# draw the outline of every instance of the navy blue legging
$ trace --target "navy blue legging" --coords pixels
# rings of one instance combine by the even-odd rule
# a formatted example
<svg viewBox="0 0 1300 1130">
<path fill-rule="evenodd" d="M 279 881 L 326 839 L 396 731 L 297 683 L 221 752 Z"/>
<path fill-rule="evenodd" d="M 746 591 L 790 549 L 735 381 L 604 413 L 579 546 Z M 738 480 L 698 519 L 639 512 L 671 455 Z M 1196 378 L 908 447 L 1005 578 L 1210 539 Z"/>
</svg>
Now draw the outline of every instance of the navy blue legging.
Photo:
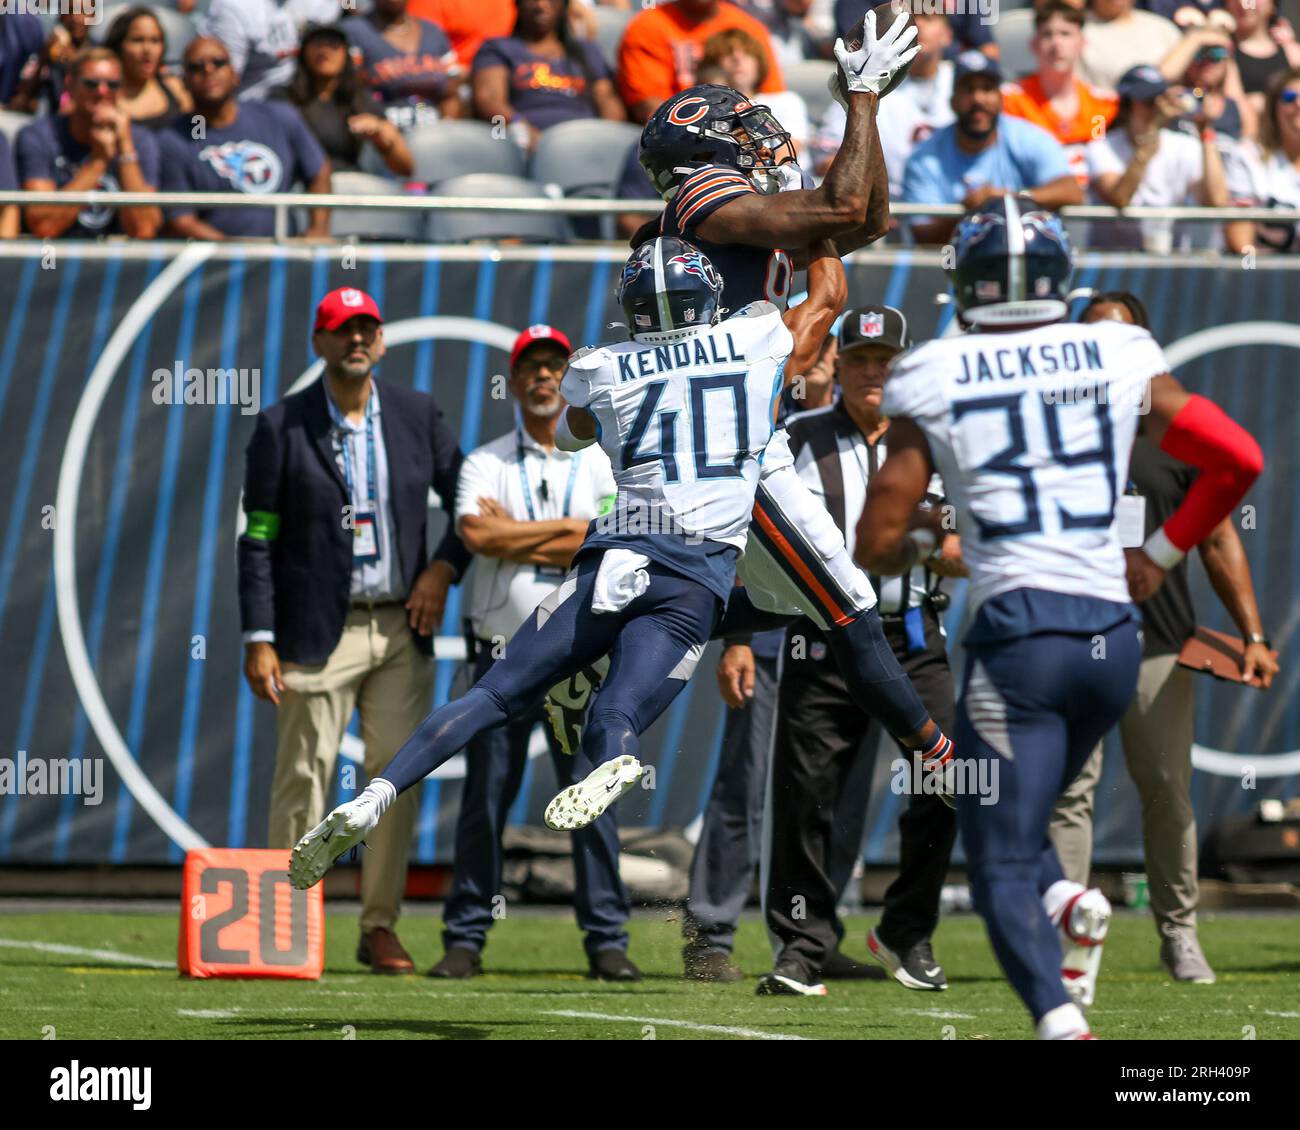
<svg viewBox="0 0 1300 1130">
<path fill-rule="evenodd" d="M 1041 894 L 1064 875 L 1047 831 L 1056 799 L 1080 771 L 1092 748 L 1123 715 L 1135 692 L 1141 653 L 1139 627 L 1132 620 L 1097 635 L 1050 632 L 967 649 L 963 689 L 959 700 L 955 743 L 961 770 L 973 764 L 997 783 L 995 803 L 985 804 L 974 790 L 959 790 L 956 809 L 976 908 L 983 917 L 999 963 L 1036 1022 L 1051 1009 L 1070 1002 L 1060 977 L 1061 950 L 1057 932 L 1042 906 Z"/>
<path fill-rule="evenodd" d="M 590 608 L 600 553 L 584 555 L 562 586 L 566 596 L 549 616 L 540 606 L 509 641 L 505 656 L 461 698 L 431 713 L 398 751 L 382 775 L 400 792 L 414 785 L 465 747 L 478 733 L 534 710 L 551 687 L 609 653 L 610 670 L 588 713 L 582 749 L 594 766 L 624 754 L 638 755 L 640 736 L 681 691 L 690 670 L 669 677 L 693 648 L 703 649 L 720 614 L 722 601 L 707 587 L 652 561 L 648 569 L 650 581 L 646 591 L 620 612 L 596 614 Z"/>
</svg>

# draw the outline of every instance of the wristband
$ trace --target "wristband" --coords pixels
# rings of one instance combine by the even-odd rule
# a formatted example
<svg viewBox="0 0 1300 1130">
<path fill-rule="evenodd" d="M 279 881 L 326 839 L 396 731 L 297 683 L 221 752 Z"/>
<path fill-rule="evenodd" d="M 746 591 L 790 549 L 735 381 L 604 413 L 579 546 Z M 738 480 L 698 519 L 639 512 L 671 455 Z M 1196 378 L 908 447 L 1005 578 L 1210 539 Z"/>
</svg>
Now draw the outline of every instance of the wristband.
<svg viewBox="0 0 1300 1130">
<path fill-rule="evenodd" d="M 1185 553 L 1174 545 L 1165 533 L 1163 527 L 1157 527 L 1142 545 L 1143 552 L 1156 564 L 1167 571 L 1180 563 L 1185 558 Z"/>
<path fill-rule="evenodd" d="M 116 159 L 118 164 L 139 163 L 139 158 L 137 153 L 133 152 L 124 152 L 119 154 Z"/>
</svg>

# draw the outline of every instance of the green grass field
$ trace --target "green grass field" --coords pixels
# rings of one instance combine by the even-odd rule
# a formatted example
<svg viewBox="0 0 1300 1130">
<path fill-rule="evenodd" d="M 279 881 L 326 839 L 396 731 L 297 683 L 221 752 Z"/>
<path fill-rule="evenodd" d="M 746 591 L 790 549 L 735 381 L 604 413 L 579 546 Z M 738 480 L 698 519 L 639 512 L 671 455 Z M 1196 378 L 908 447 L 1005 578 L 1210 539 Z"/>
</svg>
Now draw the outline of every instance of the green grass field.
<svg viewBox="0 0 1300 1130">
<path fill-rule="evenodd" d="M 1026 1015 L 1001 978 L 978 918 L 967 915 L 945 919 L 934 945 L 952 983 L 946 994 L 909 992 L 892 982 L 832 983 L 830 995 L 819 999 L 757 998 L 753 980 L 771 961 L 762 929 L 752 918 L 741 927 L 737 957 L 751 979 L 736 985 L 698 985 L 681 980 L 679 927 L 664 914 L 638 916 L 632 926 L 632 954 L 648 976 L 638 985 L 607 986 L 588 981 L 578 935 L 569 917 L 517 913 L 496 924 L 484 959 L 488 974 L 467 983 L 373 976 L 354 962 L 355 916 L 341 911 L 328 913 L 326 972 L 320 982 L 180 980 L 171 966 L 176 951 L 175 913 L 64 912 L 0 913 L 0 1039 L 41 1039 L 50 1025 L 58 1039 L 342 1039 L 624 1039 L 795 1038 L 1016 1039 L 1031 1035 Z M 1100 1037 L 1116 1039 L 1241 1039 L 1250 1025 L 1258 1039 L 1300 1039 L 1300 917 L 1221 915 L 1202 920 L 1201 941 L 1221 980 L 1214 986 L 1173 985 L 1157 964 L 1157 938 L 1147 918 L 1121 914 L 1113 924 L 1092 1024 Z M 401 937 L 422 971 L 441 954 L 438 917 L 423 912 L 402 921 Z M 875 917 L 850 919 L 849 953 L 865 956 L 864 931 Z"/>
</svg>

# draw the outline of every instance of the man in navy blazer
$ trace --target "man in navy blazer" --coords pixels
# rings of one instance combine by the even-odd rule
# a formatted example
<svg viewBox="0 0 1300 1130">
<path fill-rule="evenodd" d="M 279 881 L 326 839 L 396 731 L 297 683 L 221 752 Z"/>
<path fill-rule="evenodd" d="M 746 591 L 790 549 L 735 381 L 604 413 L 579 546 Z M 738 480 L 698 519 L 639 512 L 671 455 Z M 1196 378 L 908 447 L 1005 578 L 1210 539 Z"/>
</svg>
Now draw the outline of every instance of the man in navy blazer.
<svg viewBox="0 0 1300 1130">
<path fill-rule="evenodd" d="M 325 368 L 320 379 L 260 414 L 246 452 L 244 502 L 246 528 L 239 540 L 239 590 L 247 679 L 254 694 L 276 705 L 278 737 L 268 846 L 290 848 L 328 809 L 337 753 L 354 708 L 359 708 L 367 777 L 379 774 L 431 707 L 433 634 L 441 621 L 449 586 L 457 581 L 471 560 L 450 523 L 430 562 L 425 548 L 429 487 L 452 506 L 463 455 L 432 396 L 375 380 L 374 369 L 385 353 L 381 314 L 372 297 L 351 287 L 327 294 L 317 308 L 312 343 Z M 363 860 L 360 960 L 381 973 L 411 972 L 414 966 L 394 932 L 405 882 L 407 856 L 416 813 L 415 790 L 405 811 L 375 831 Z"/>
</svg>

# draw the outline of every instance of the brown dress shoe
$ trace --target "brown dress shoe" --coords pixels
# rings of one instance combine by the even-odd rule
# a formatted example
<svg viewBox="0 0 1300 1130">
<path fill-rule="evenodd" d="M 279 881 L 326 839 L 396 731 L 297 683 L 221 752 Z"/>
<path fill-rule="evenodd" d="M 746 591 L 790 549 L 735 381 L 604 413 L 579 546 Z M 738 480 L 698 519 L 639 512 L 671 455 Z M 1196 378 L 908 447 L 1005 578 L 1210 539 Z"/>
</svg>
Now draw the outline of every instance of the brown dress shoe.
<svg viewBox="0 0 1300 1130">
<path fill-rule="evenodd" d="M 380 927 L 362 934 L 359 942 L 356 956 L 358 961 L 371 966 L 373 972 L 381 974 L 407 974 L 416 971 L 413 962 L 393 931 Z"/>
</svg>

